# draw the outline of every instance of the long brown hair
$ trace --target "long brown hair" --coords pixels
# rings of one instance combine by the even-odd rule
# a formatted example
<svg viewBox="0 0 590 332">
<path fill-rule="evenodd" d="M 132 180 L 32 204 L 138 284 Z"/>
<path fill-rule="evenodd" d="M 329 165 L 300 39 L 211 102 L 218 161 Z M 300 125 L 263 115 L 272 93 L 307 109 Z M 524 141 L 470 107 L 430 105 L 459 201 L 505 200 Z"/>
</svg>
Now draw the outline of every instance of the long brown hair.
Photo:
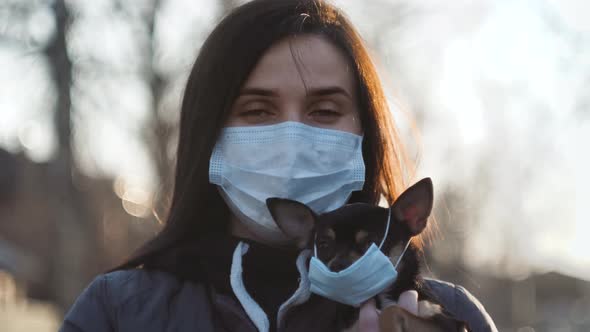
<svg viewBox="0 0 590 332">
<path fill-rule="evenodd" d="M 354 68 L 361 120 L 364 131 L 363 154 L 366 166 L 366 180 L 363 190 L 353 194 L 350 201 L 362 201 L 377 204 L 382 196 L 391 204 L 405 188 L 412 169 L 402 146 L 379 79 L 375 68 L 359 34 L 339 9 L 322 0 L 254 0 L 236 8 L 225 17 L 210 34 L 202 47 L 190 74 L 185 90 L 181 110 L 178 147 L 176 158 L 176 169 L 172 197 L 165 225 L 161 232 L 142 246 L 125 262 L 114 269 L 135 267 L 147 263 L 156 255 L 187 241 L 196 241 L 211 234 L 228 232 L 229 211 L 214 185 L 209 183 L 208 175 L 209 161 L 215 143 L 239 90 L 263 53 L 273 44 L 287 37 L 304 34 L 314 34 L 321 35 L 338 47 L 347 57 Z"/>
</svg>

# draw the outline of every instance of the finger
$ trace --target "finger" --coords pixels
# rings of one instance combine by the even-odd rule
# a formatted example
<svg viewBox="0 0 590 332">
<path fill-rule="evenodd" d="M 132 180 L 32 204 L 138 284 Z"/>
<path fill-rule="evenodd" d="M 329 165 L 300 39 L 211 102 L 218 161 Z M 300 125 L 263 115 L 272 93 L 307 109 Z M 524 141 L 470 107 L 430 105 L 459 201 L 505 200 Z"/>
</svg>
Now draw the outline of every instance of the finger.
<svg viewBox="0 0 590 332">
<path fill-rule="evenodd" d="M 371 299 L 362 304 L 360 309 L 359 316 L 359 332 L 379 332 L 379 327 L 378 314 L 376 309 L 375 300 Z"/>
<path fill-rule="evenodd" d="M 413 290 L 410 290 L 403 292 L 400 296 L 398 300 L 398 305 L 400 306 L 409 312 L 415 315 L 418 315 L 418 295 L 417 291 Z"/>
</svg>

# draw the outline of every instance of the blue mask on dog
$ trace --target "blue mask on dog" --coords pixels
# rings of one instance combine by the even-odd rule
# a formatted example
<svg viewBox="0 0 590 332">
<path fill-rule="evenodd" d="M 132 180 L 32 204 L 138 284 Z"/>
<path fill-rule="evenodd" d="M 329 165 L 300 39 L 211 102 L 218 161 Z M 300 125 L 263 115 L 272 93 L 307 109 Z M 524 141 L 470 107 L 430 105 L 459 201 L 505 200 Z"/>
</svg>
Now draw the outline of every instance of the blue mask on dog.
<svg viewBox="0 0 590 332">
<path fill-rule="evenodd" d="M 347 268 L 338 272 L 331 271 L 321 260 L 317 258 L 317 249 L 314 242 L 314 257 L 311 258 L 309 271 L 308 275 L 311 283 L 311 292 L 338 302 L 353 306 L 359 306 L 364 302 L 380 293 L 392 285 L 395 281 L 397 277 L 397 267 L 409 245 L 409 240 L 394 267 L 389 258 L 380 250 L 387 236 L 389 230 L 391 215 L 391 209 L 389 212 L 385 235 L 378 247 L 374 242 L 362 257 Z"/>
</svg>

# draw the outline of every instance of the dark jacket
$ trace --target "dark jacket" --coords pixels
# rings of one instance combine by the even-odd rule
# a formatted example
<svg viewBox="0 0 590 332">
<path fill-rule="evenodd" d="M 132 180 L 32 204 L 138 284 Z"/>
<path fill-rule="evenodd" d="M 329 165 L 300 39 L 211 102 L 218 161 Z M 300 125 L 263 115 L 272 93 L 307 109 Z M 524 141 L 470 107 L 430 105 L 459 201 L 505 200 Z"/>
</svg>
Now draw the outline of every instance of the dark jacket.
<svg viewBox="0 0 590 332">
<path fill-rule="evenodd" d="M 140 331 L 144 332 L 159 331 L 256 331 L 268 329 L 268 319 L 240 284 L 241 262 L 232 265 L 232 286 L 237 294 L 242 293 L 236 297 L 221 293 L 203 283 L 197 283 L 179 279 L 175 275 L 165 272 L 140 269 L 118 271 L 100 275 L 86 288 L 66 315 L 60 332 L 82 331 L 86 332 L 101 331 Z M 298 289 L 279 312 L 278 331 L 327 331 L 334 330 L 327 318 L 336 313 L 326 312 L 322 297 L 309 296 L 308 286 L 303 278 Z M 492 320 L 478 300 L 462 287 L 436 280 L 427 279 L 426 283 L 446 310 L 460 320 L 466 321 L 473 332 L 493 332 L 497 330 Z M 297 262 L 301 273 L 305 267 L 303 259 Z M 239 258 L 247 251 L 247 246 Z"/>
</svg>

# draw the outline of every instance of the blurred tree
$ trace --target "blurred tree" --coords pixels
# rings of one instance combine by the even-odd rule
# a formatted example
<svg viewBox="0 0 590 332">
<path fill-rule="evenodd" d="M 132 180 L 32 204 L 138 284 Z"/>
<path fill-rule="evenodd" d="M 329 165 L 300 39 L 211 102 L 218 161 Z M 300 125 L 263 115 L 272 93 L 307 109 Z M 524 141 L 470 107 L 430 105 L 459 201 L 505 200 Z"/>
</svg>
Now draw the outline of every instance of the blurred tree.
<svg viewBox="0 0 590 332">
<path fill-rule="evenodd" d="M 161 0 L 154 0 L 151 12 L 146 18 L 146 22 L 147 30 L 149 35 L 146 56 L 144 74 L 150 87 L 152 100 L 151 103 L 151 116 L 144 134 L 147 144 L 149 150 L 156 168 L 158 188 L 155 194 L 154 203 L 154 213 L 156 213 L 156 217 L 163 221 L 167 213 L 168 199 L 165 195 L 170 192 L 171 186 L 173 163 L 169 157 L 168 148 L 174 132 L 177 127 L 164 119 L 161 115 L 160 107 L 164 107 L 162 103 L 166 87 L 168 83 L 164 75 L 158 71 L 155 67 L 157 52 L 155 47 L 156 31 L 156 17 L 161 4 Z"/>
<path fill-rule="evenodd" d="M 46 58 L 49 78 L 54 84 L 55 104 L 42 111 L 53 112 L 53 122 L 57 140 L 56 153 L 46 166 L 47 172 L 35 189 L 43 193 L 52 193 L 45 197 L 51 208 L 47 211 L 40 206 L 33 206 L 33 201 L 19 201 L 15 203 L 15 211 L 26 209 L 39 209 L 44 216 L 45 220 L 11 220 L 21 225 L 19 231 L 14 224 L 11 229 L 16 232 L 21 245 L 35 241 L 44 243 L 37 248 L 50 244 L 52 250 L 41 252 L 35 252 L 43 262 L 44 267 L 40 270 L 43 287 L 35 287 L 35 295 L 54 301 L 63 308 L 70 305 L 89 278 L 95 273 L 96 266 L 88 253 L 96 250 L 95 224 L 97 218 L 90 212 L 85 194 L 74 185 L 73 178 L 78 172 L 72 153 L 71 102 L 72 62 L 68 54 L 67 38 L 68 28 L 72 19 L 64 0 L 57 0 L 50 2 L 28 0 L 26 1 L 6 1 L 0 5 L 0 14 L 3 24 L 0 34 L 0 42 L 19 50 L 25 56 Z M 49 39 L 39 39 L 31 29 L 31 21 L 36 13 L 42 12 L 47 8 L 55 21 Z M 20 170 L 27 176 L 31 176 L 32 167 Z M 43 230 L 44 239 L 34 239 L 40 230 Z M 26 181 L 16 185 L 24 188 L 18 190 L 25 191 Z M 35 196 L 24 193 L 21 198 Z M 16 216 L 23 217 L 17 212 Z"/>
<path fill-rule="evenodd" d="M 174 112 L 179 112 L 179 110 L 168 110 L 163 101 L 170 89 L 169 88 L 175 78 L 160 71 L 157 66 L 159 50 L 157 48 L 158 42 L 157 38 L 158 20 L 158 14 L 163 3 L 161 0 L 154 0 L 150 5 L 150 9 L 143 18 L 147 33 L 146 44 L 142 46 L 146 58 L 142 60 L 144 64 L 142 74 L 150 88 L 151 94 L 151 115 L 143 131 L 143 138 L 149 151 L 156 170 L 156 191 L 154 199 L 154 212 L 159 220 L 163 222 L 165 220 L 171 197 L 168 196 L 172 189 L 173 171 L 175 161 L 173 157 L 174 153 L 170 150 L 174 145 L 178 129 L 178 123 L 169 121 L 163 114 L 169 111 Z M 241 2 L 237 0 L 219 0 L 220 16 L 224 16 L 234 7 L 238 6 Z M 127 2 L 117 1 L 117 7 L 125 12 Z M 127 10 L 127 15 L 131 16 Z"/>
<path fill-rule="evenodd" d="M 18 181 L 21 174 L 14 156 L 4 149 L 0 148 L 0 205 L 5 204 L 13 198 L 16 191 L 17 191 Z"/>
<path fill-rule="evenodd" d="M 170 78 L 157 67 L 159 53 L 157 36 L 158 28 L 158 15 L 163 2 L 159 0 L 151 0 L 144 11 L 138 16 L 130 2 L 121 0 L 115 0 L 114 7 L 119 15 L 123 15 L 128 23 L 139 26 L 137 31 L 145 31 L 146 36 L 137 38 L 137 47 L 142 50 L 138 53 L 146 56 L 136 60 L 141 63 L 139 75 L 149 87 L 150 94 L 149 111 L 149 117 L 140 134 L 149 153 L 155 169 L 155 180 L 156 186 L 153 203 L 153 211 L 159 221 L 164 221 L 167 213 L 169 197 L 165 196 L 171 191 L 171 182 L 173 174 L 173 162 L 169 149 L 174 138 L 178 125 L 170 122 L 163 114 L 165 106 L 163 101 L 169 90 Z"/>
<path fill-rule="evenodd" d="M 49 171 L 52 190 L 55 194 L 50 198 L 53 202 L 56 221 L 56 245 L 50 283 L 53 284 L 53 297 L 60 306 L 65 307 L 72 303 L 79 291 L 95 271 L 90 271 L 83 265 L 92 266 L 90 252 L 95 252 L 97 244 L 94 227 L 96 217 L 90 214 L 84 192 L 80 191 L 73 183 L 74 174 L 77 170 L 73 159 L 72 150 L 71 106 L 72 62 L 68 54 L 67 39 L 67 34 L 71 19 L 69 12 L 64 0 L 55 0 L 51 7 L 55 18 L 55 33 L 47 45 L 44 51 L 47 57 L 51 76 L 55 86 L 57 98 L 55 109 L 54 121 L 58 139 L 57 155 L 50 161 Z"/>
</svg>

